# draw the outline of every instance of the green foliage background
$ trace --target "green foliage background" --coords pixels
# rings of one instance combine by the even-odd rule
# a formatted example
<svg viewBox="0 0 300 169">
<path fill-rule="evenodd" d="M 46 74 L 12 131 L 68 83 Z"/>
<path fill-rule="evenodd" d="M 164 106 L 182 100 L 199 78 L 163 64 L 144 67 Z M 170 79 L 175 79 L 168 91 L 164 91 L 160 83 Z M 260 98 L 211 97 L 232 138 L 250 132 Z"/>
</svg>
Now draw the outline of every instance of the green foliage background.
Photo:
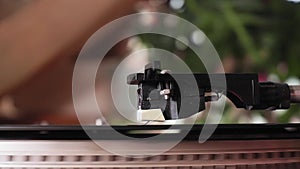
<svg viewBox="0 0 300 169">
<path fill-rule="evenodd" d="M 279 80 L 283 82 L 290 77 L 300 77 L 300 4 L 281 0 L 192 0 L 187 0 L 183 9 L 174 13 L 189 21 L 197 26 L 205 33 L 217 50 L 222 60 L 229 58 L 233 59 L 237 64 L 232 68 L 233 72 L 255 72 L 267 75 L 273 74 L 278 76 Z M 179 54 L 185 58 L 185 62 L 196 72 L 204 72 L 204 68 L 195 62 L 197 58 L 191 50 L 187 49 L 183 51 L 177 49 L 173 39 L 167 37 L 154 35 L 142 35 L 141 38 L 146 45 L 165 49 Z M 276 115 L 271 122 L 288 122 L 294 117 L 300 119 L 299 106 L 293 106 L 287 111 Z M 240 121 L 236 118 L 230 118 L 233 109 L 231 106 L 227 106 L 223 120 L 224 123 L 233 123 Z M 265 111 L 252 112 L 252 113 L 268 119 L 265 121 L 270 121 L 267 116 Z"/>
</svg>

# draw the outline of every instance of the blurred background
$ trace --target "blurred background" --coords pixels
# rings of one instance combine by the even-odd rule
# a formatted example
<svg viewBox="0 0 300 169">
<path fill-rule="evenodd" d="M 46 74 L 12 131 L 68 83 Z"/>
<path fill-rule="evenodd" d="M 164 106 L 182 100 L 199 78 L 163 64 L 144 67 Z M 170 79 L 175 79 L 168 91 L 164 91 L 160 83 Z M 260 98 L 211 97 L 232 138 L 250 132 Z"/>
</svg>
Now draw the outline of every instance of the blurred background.
<svg viewBox="0 0 300 169">
<path fill-rule="evenodd" d="M 266 0 L 230 0 L 226 1 L 210 0 L 149 0 L 135 1 L 131 0 L 119 1 L 76 0 L 72 1 L 46 0 L 0 0 L 0 98 L 0 123 L 5 124 L 21 123 L 38 124 L 79 124 L 72 103 L 72 77 L 73 69 L 77 56 L 86 40 L 100 27 L 117 18 L 131 13 L 153 11 L 175 14 L 185 19 L 199 27 L 211 41 L 221 58 L 226 73 L 237 73 L 254 72 L 259 74 L 260 81 L 284 82 L 292 85 L 300 85 L 300 59 L 299 55 L 300 51 L 300 3 L 294 1 L 280 0 L 276 1 Z M 119 115 L 114 107 L 110 94 L 111 77 L 121 60 L 130 53 L 146 48 L 153 47 L 164 49 L 176 54 L 187 63 L 194 72 L 205 72 L 205 68 L 200 64 L 196 55 L 186 46 L 174 39 L 162 35 L 144 34 L 123 40 L 109 51 L 101 64 L 101 70 L 107 73 L 97 75 L 96 90 L 97 98 L 102 111 L 107 115 L 107 120 L 112 124 L 124 124 L 125 120 Z M 228 101 L 221 123 L 279 123 L 300 122 L 300 105 L 294 105 L 288 110 L 266 111 L 248 111 L 236 108 Z M 180 37 L 181 40 L 201 46 L 203 35 L 192 31 L 190 37 Z M 87 102 L 87 124 L 94 124 L 98 116 L 89 116 L 89 106 Z M 170 28 L 176 29 L 178 25 L 168 21 Z M 110 32 L 121 31 L 121 26 Z M 206 118 L 202 117 L 198 120 L 199 124 Z"/>
</svg>

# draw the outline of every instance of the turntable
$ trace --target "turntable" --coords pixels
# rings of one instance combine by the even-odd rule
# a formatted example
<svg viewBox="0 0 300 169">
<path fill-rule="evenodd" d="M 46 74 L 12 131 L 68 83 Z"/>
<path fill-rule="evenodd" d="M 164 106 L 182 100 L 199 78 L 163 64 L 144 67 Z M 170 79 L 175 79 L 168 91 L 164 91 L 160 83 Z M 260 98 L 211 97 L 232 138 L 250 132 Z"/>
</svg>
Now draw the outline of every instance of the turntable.
<svg viewBox="0 0 300 169">
<path fill-rule="evenodd" d="M 109 126 L 103 125 L 83 126 L 20 125 L 14 126 L 0 126 L 0 168 L 166 168 L 214 168 L 239 169 L 262 168 L 300 168 L 300 125 L 296 123 L 282 124 L 200 124 L 194 125 L 176 123 L 181 119 L 188 117 L 206 109 L 206 102 L 214 102 L 224 95 L 230 99 L 237 108 L 244 108 L 249 110 L 262 109 L 272 110 L 277 109 L 288 109 L 291 104 L 300 102 L 299 86 L 290 86 L 286 84 L 267 82 L 259 82 L 256 74 L 174 74 L 161 70 L 159 61 L 146 65 L 144 73 L 138 73 L 129 75 L 126 82 L 130 85 L 138 85 L 137 95 L 138 99 L 137 110 L 139 114 L 138 120 L 148 122 L 122 126 Z M 202 143 L 199 139 L 203 130 L 214 131 Z M 226 85 L 212 85 L 211 78 L 219 82 L 225 79 Z M 162 114 L 151 115 L 151 109 L 159 109 Z M 191 77 L 196 79 L 196 88 L 192 87 Z M 172 145 L 166 151 L 160 150 L 164 145 Z M 111 152 L 106 148 L 113 148 Z"/>
</svg>

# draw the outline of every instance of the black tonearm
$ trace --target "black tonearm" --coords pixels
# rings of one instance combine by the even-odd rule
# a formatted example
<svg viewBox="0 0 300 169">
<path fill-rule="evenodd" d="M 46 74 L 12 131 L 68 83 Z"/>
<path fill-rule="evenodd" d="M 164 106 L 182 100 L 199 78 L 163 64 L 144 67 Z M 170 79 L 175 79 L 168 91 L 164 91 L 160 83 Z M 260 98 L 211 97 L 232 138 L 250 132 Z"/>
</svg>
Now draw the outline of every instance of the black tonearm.
<svg viewBox="0 0 300 169">
<path fill-rule="evenodd" d="M 127 83 L 131 85 L 138 85 L 138 109 L 161 109 L 166 120 L 171 119 L 185 118 L 205 109 L 205 102 L 214 101 L 219 99 L 221 95 L 226 95 L 233 103 L 238 108 L 244 108 L 250 110 L 262 110 L 266 109 L 270 110 L 281 109 L 288 109 L 291 103 L 300 103 L 300 86 L 290 86 L 284 83 L 264 82 L 258 82 L 258 74 L 202 74 L 198 73 L 190 74 L 172 74 L 161 70 L 160 63 L 156 61 L 145 66 L 144 73 L 138 73 L 132 74 L 127 77 Z M 212 86 L 210 79 L 213 79 L 215 83 Z M 193 87 L 196 83 L 196 89 Z M 226 85 L 222 84 L 226 81 Z M 184 107 L 184 110 L 180 109 Z"/>
</svg>

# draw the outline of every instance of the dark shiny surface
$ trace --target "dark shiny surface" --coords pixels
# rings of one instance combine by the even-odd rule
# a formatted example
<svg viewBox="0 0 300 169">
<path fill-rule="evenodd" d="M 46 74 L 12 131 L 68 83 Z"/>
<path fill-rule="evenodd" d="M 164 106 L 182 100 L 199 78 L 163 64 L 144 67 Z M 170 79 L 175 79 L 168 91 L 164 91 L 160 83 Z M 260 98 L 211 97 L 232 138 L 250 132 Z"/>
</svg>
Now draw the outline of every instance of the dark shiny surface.
<svg viewBox="0 0 300 169">
<path fill-rule="evenodd" d="M 119 136 L 113 136 L 111 127 L 107 126 L 54 126 L 24 125 L 9 125 L 0 127 L 0 140 L 7 140 L 11 139 L 16 140 L 88 140 L 90 139 L 83 128 L 90 133 L 93 133 L 96 139 L 103 140 L 120 140 Z M 300 139 L 300 124 L 297 123 L 293 124 L 220 124 L 212 135 L 208 140 L 255 140 L 253 139 L 261 140 L 284 139 Z M 132 125 L 128 126 L 112 126 L 112 128 L 120 133 L 131 137 L 140 138 L 150 137 L 164 132 L 172 126 L 169 125 Z M 179 133 L 173 133 L 171 132 L 163 134 L 162 140 L 171 140 L 178 137 L 179 134 L 184 131 L 189 130 L 191 126 L 187 125 L 174 125 L 171 130 L 177 130 Z M 185 137 L 185 140 L 198 140 L 201 131 L 204 125 L 194 125 Z M 214 127 L 214 125 L 209 125 L 206 127 Z"/>
</svg>

